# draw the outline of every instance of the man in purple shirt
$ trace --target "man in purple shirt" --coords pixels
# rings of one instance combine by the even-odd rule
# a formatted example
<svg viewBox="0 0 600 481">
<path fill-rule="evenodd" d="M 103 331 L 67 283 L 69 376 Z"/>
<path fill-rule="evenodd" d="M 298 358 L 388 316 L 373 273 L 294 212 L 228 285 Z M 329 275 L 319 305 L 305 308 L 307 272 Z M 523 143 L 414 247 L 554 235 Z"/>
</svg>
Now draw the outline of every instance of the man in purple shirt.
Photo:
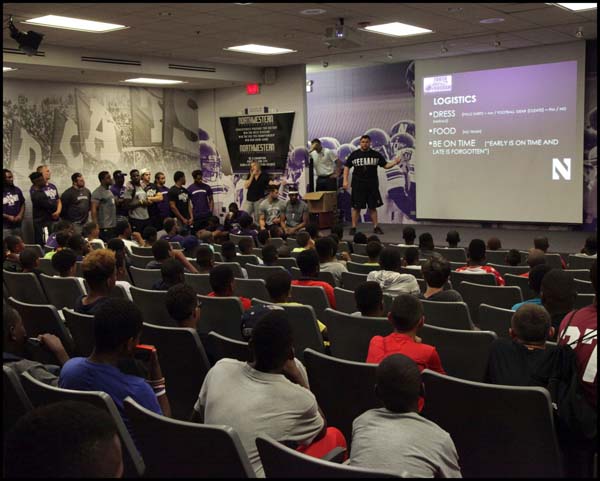
<svg viewBox="0 0 600 481">
<path fill-rule="evenodd" d="M 165 174 L 161 172 L 157 172 L 155 175 L 155 182 L 148 184 L 145 188 L 148 197 L 152 202 L 148 209 L 150 218 L 152 224 L 157 230 L 161 230 L 163 227 L 163 222 L 165 218 L 170 217 L 170 210 L 168 196 L 169 189 L 165 186 L 166 180 Z"/>
<path fill-rule="evenodd" d="M 212 188 L 207 184 L 203 182 L 203 177 L 202 170 L 193 170 L 192 175 L 194 182 L 187 188 L 190 196 L 193 208 L 193 215 L 194 221 L 192 229 L 193 235 L 197 231 L 206 228 L 209 219 L 212 215 L 214 204 Z"/>
<path fill-rule="evenodd" d="M 125 185 L 125 176 L 128 175 L 119 170 L 115 170 L 113 173 L 113 178 L 114 184 L 110 185 L 110 190 L 114 196 L 116 205 L 117 222 L 124 220 L 128 221 L 129 211 L 126 205 L 126 200 L 124 196 L 127 189 Z"/>
<path fill-rule="evenodd" d="M 12 172 L 7 169 L 3 169 L 3 239 L 10 235 L 22 237 L 21 227 L 25 209 L 25 200 L 21 190 L 15 186 Z"/>
<path fill-rule="evenodd" d="M 43 180 L 34 182 L 30 175 L 33 184 L 29 191 L 32 198 L 33 212 L 34 236 L 35 242 L 43 246 L 46 239 L 44 236 L 44 229 L 47 228 L 47 235 L 53 232 L 55 223 L 58 221 L 62 210 L 62 204 L 58 190 L 55 185 L 49 182 L 51 175 L 51 171 L 47 165 L 41 165 L 36 168 L 36 173 L 41 173 Z M 46 199 L 43 199 L 39 194 L 40 192 L 46 195 Z M 34 203 L 34 197 L 37 199 Z"/>
</svg>

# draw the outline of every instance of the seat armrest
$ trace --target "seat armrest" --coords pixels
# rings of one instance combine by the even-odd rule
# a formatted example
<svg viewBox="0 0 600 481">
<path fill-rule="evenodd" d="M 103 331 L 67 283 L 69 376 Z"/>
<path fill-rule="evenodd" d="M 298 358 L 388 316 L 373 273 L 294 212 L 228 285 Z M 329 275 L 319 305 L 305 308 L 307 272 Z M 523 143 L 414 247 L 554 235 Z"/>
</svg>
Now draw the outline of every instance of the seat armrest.
<svg viewBox="0 0 600 481">
<path fill-rule="evenodd" d="M 346 449 L 341 447 L 337 447 L 326 453 L 321 459 L 326 461 L 338 463 L 343 463 L 345 459 L 346 453 Z"/>
</svg>

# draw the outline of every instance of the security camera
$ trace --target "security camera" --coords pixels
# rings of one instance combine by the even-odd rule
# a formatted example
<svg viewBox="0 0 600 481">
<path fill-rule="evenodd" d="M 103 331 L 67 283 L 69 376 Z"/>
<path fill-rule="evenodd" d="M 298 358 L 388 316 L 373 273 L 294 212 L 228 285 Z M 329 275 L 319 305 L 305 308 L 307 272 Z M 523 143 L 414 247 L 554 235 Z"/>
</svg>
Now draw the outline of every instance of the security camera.
<svg viewBox="0 0 600 481">
<path fill-rule="evenodd" d="M 328 61 L 325 61 L 325 59 L 322 63 L 323 68 L 327 68 L 329 65 Z"/>
<path fill-rule="evenodd" d="M 576 38 L 583 38 L 584 36 L 583 27 L 578 27 L 576 32 L 575 34 Z"/>
</svg>

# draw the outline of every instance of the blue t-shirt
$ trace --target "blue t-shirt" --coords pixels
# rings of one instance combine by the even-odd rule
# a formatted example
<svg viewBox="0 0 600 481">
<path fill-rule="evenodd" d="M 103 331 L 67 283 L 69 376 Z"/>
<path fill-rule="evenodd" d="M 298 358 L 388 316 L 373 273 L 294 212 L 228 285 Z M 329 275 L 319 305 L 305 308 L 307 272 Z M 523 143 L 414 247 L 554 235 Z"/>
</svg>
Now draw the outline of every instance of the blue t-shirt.
<svg viewBox="0 0 600 481">
<path fill-rule="evenodd" d="M 542 301 L 540 297 L 534 297 L 536 298 L 529 299 L 522 302 L 516 304 L 512 306 L 511 310 L 515 311 L 519 309 L 522 305 L 527 304 L 533 304 L 542 305 Z"/>
<path fill-rule="evenodd" d="M 102 391 L 108 394 L 114 402 L 128 430 L 133 437 L 133 431 L 123 408 L 123 401 L 129 395 L 142 406 L 162 416 L 162 411 L 158 403 L 156 396 L 148 383 L 141 377 L 125 374 L 113 365 L 94 363 L 83 357 L 70 358 L 64 365 L 61 370 L 58 384 L 60 388 L 87 391 Z"/>
<path fill-rule="evenodd" d="M 212 189 L 209 185 L 202 182 L 199 184 L 195 182 L 187 187 L 192 202 L 194 219 L 210 216 L 212 213 L 209 207 L 209 201 L 213 195 Z"/>
</svg>

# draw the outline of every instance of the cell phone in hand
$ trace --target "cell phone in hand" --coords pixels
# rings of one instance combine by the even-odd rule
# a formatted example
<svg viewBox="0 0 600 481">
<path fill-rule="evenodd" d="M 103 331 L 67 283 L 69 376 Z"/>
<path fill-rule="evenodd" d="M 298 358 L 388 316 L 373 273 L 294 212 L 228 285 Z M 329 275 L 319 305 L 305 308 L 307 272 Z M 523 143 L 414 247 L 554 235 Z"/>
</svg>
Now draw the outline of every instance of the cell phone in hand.
<svg viewBox="0 0 600 481">
<path fill-rule="evenodd" d="M 35 337 L 31 337 L 27 339 L 26 343 L 31 346 L 33 347 L 37 347 L 42 345 L 42 341 L 39 339 Z"/>
<path fill-rule="evenodd" d="M 151 358 L 152 352 L 155 348 L 153 345 L 138 344 L 135 348 L 134 357 L 137 360 L 141 361 L 145 363 L 149 362 Z"/>
</svg>

